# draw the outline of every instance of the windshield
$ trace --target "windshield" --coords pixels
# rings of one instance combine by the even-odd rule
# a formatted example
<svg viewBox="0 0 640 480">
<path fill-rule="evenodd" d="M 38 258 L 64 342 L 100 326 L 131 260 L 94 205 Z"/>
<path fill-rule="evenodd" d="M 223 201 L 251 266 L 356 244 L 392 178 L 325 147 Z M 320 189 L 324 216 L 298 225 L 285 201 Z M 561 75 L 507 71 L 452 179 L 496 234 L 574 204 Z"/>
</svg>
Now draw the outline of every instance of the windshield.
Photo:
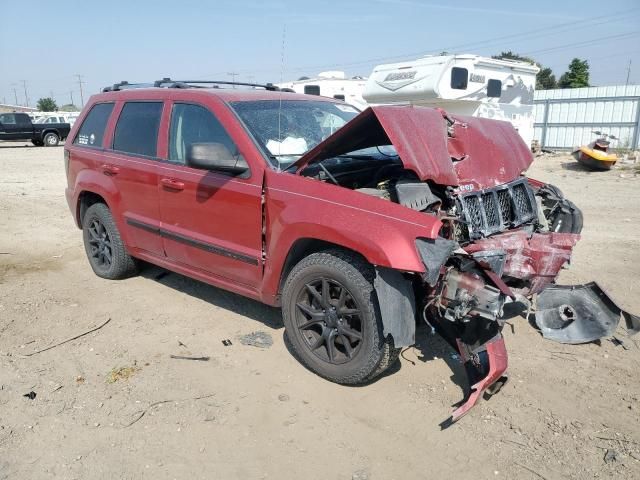
<svg viewBox="0 0 640 480">
<path fill-rule="evenodd" d="M 251 101 L 233 102 L 231 105 L 263 148 L 268 152 L 270 161 L 277 169 L 284 169 L 293 163 L 302 155 L 332 134 L 359 113 L 357 109 L 349 105 L 319 100 L 315 101 L 297 100 L 265 100 L 261 101 Z"/>
</svg>

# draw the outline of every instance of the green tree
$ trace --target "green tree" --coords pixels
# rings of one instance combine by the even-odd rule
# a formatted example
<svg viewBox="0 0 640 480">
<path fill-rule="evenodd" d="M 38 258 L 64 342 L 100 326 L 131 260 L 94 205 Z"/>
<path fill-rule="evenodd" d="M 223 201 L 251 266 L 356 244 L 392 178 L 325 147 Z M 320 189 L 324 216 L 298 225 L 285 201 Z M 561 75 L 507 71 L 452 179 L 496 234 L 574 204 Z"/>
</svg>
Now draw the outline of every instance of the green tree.
<svg viewBox="0 0 640 480">
<path fill-rule="evenodd" d="M 560 78 L 558 84 L 560 88 L 574 88 L 589 87 L 589 64 L 587 60 L 581 60 L 577 58 L 574 58 L 569 65 L 568 71 L 563 74 Z"/>
<path fill-rule="evenodd" d="M 507 59 L 529 63 L 536 66 L 540 69 L 536 77 L 536 89 L 553 89 L 557 88 L 557 84 L 555 76 L 550 67 L 543 67 L 540 63 L 529 57 L 522 56 L 509 50 L 501 52 L 499 55 L 495 55 L 491 58 L 500 59 Z"/>
<path fill-rule="evenodd" d="M 44 97 L 46 98 L 40 98 L 37 103 L 37 107 L 39 111 L 47 112 L 56 111 L 58 107 L 57 106 L 56 101 L 49 97 Z"/>
<path fill-rule="evenodd" d="M 552 71 L 552 69 L 548 67 L 544 67 L 540 66 L 540 70 L 536 76 L 536 89 L 541 89 L 545 90 L 558 88 L 556 78 Z"/>
</svg>

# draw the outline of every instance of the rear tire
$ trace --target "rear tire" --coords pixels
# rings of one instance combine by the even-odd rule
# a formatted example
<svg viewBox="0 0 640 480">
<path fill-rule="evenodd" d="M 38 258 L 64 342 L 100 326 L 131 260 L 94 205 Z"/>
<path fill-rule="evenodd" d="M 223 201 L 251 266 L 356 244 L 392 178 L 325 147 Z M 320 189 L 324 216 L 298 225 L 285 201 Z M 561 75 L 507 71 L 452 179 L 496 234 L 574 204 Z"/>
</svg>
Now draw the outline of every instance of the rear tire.
<svg viewBox="0 0 640 480">
<path fill-rule="evenodd" d="M 292 269 L 284 285 L 282 308 L 286 334 L 295 355 L 307 368 L 322 377 L 334 382 L 348 385 L 368 382 L 388 368 L 397 358 L 391 339 L 385 340 L 382 336 L 382 324 L 373 285 L 374 271 L 371 265 L 354 255 L 340 250 L 330 250 L 312 254 L 302 260 Z"/>
<path fill-rule="evenodd" d="M 40 146 L 38 147 L 44 146 L 44 142 L 40 140 L 32 140 L 32 144 L 35 146 Z"/>
<path fill-rule="evenodd" d="M 48 147 L 57 146 L 59 143 L 59 139 L 58 135 L 52 132 L 49 132 L 44 136 L 43 141 L 45 146 Z"/>
<path fill-rule="evenodd" d="M 104 203 L 95 203 L 88 208 L 83 218 L 83 238 L 86 253 L 94 273 L 100 277 L 113 280 L 127 278 L 137 273 L 137 265 L 134 259 L 127 252 L 109 209 Z"/>
</svg>

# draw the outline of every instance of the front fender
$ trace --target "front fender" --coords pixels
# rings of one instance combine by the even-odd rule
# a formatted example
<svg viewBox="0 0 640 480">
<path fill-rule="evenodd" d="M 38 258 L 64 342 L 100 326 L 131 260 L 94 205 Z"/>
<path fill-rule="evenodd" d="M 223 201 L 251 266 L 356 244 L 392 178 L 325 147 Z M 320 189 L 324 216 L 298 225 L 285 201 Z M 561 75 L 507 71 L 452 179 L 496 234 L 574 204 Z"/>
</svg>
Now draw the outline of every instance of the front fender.
<svg viewBox="0 0 640 480">
<path fill-rule="evenodd" d="M 265 238 L 267 258 L 265 266 L 264 294 L 277 295 L 281 274 L 289 252 L 298 239 L 312 239 L 340 246 L 360 254 L 371 264 L 396 270 L 414 272 L 425 272 L 425 267 L 415 246 L 416 238 L 436 238 L 442 225 L 438 219 L 391 202 L 373 197 L 344 188 L 311 179 L 267 170 L 265 174 L 265 224 L 267 228 Z"/>
</svg>

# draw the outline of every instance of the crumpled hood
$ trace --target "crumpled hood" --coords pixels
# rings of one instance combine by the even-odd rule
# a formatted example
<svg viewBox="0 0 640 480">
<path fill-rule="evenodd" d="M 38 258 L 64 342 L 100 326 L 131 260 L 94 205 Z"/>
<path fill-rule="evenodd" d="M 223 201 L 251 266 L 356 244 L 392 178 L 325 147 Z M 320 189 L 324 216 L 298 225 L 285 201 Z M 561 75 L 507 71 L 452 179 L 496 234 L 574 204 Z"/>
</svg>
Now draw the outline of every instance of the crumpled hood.
<svg viewBox="0 0 640 480">
<path fill-rule="evenodd" d="M 475 190 L 493 187 L 513 180 L 526 170 L 533 160 L 530 150 L 510 123 L 506 122 L 460 115 L 450 115 L 439 109 L 411 106 L 374 106 L 366 109 L 339 130 L 302 156 L 295 164 L 298 172 L 307 165 L 342 154 L 364 148 L 389 144 L 394 145 L 405 167 L 413 171 L 422 181 L 431 180 L 439 184 L 462 187 L 466 190 Z M 447 118 L 454 122 L 450 127 Z"/>
</svg>

